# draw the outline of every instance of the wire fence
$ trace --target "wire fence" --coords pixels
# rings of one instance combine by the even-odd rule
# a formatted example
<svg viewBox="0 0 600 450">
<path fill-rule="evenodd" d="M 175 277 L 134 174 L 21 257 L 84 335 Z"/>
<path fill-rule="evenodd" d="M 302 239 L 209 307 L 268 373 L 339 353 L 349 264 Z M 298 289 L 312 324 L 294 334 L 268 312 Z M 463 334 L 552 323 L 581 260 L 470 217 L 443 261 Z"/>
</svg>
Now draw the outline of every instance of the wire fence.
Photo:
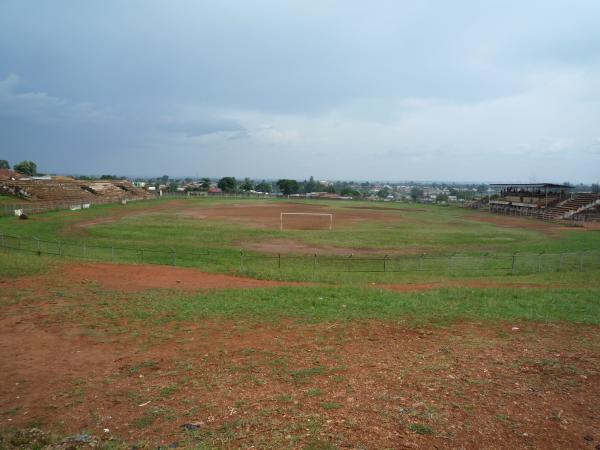
<svg viewBox="0 0 600 450">
<path fill-rule="evenodd" d="M 342 255 L 306 254 L 298 255 L 281 253 L 269 254 L 222 248 L 208 248 L 195 250 L 144 248 L 91 244 L 85 241 L 74 241 L 46 240 L 35 237 L 21 237 L 0 232 L 0 248 L 51 256 L 102 262 L 153 264 L 201 268 L 225 272 L 260 274 L 316 275 L 323 272 L 374 273 L 429 273 L 467 276 L 471 275 L 517 275 L 548 272 L 600 270 L 600 251 L 590 251 L 555 253 L 530 253 L 463 255 L 459 254 L 445 255 Z"/>
<path fill-rule="evenodd" d="M 55 201 L 43 202 L 25 202 L 10 204 L 4 204 L 0 205 L 0 216 L 12 216 L 22 212 L 28 215 L 54 211 L 67 210 L 73 210 L 86 209 L 92 206 L 96 205 L 117 204 L 124 201 L 131 202 L 145 200 L 150 200 L 153 198 L 141 198 L 130 197 L 126 198 L 101 198 L 90 200 L 78 200 L 54 202 Z"/>
</svg>

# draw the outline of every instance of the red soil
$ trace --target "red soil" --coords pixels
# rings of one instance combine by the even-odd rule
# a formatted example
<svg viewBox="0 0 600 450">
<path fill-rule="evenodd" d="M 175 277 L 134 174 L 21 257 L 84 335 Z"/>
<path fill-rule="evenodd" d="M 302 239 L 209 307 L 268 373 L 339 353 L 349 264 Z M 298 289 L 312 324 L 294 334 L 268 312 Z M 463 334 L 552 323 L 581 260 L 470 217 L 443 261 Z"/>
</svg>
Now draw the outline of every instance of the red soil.
<svg viewBox="0 0 600 450">
<path fill-rule="evenodd" d="M 163 322 L 120 317 L 118 312 L 132 291 L 153 287 L 203 288 L 264 286 L 264 282 L 168 267 L 89 264 L 67 266 L 64 273 L 2 282 L 0 302 L 0 427 L 26 427 L 39 422 L 46 428 L 67 433 L 89 430 L 103 437 L 112 436 L 134 443 L 144 439 L 156 446 L 186 439 L 179 425 L 197 422 L 202 432 L 219 436 L 218 447 L 303 447 L 317 439 L 346 448 L 591 448 L 599 442 L 597 400 L 600 396 L 600 328 L 583 325 L 519 323 L 461 323 L 445 328 L 410 328 L 399 323 L 355 322 L 316 324 L 291 321 L 262 324 L 240 318 L 224 321 Z M 404 290 L 422 290 L 440 286 L 432 283 L 409 286 L 376 286 Z M 492 282 L 452 280 L 462 286 L 499 287 Z M 116 291 L 106 296 L 84 280 L 93 280 Z M 411 428 L 422 424 L 431 428 Z"/>
<path fill-rule="evenodd" d="M 202 431 L 228 437 L 219 447 L 304 446 L 315 439 L 332 442 L 343 448 L 593 448 L 586 439 L 599 440 L 597 402 L 600 397 L 600 360 L 597 348 L 590 345 L 600 338 L 598 328 L 587 327 L 523 324 L 514 332 L 510 323 L 489 324 L 463 323 L 444 329 L 414 329 L 383 323 L 298 324 L 292 323 L 247 325 L 230 322 L 179 323 L 177 328 L 127 323 L 128 333 L 111 332 L 103 321 L 85 314 L 107 300 L 86 292 L 86 308 L 78 308 L 70 320 L 64 317 L 64 309 L 73 306 L 49 297 L 33 307 L 4 308 L 0 324 L 0 409 L 2 426 L 24 427 L 38 421 L 48 428 L 73 433 L 88 429 L 101 436 L 112 435 L 131 442 L 145 440 L 161 446 L 184 439 L 180 424 L 196 422 Z M 427 424 L 432 434 L 417 434 L 410 428 L 416 424 Z M 153 340 L 157 336 L 167 336 L 167 340 Z"/>
<path fill-rule="evenodd" d="M 96 264 L 88 264 L 66 265 L 64 275 L 64 279 L 74 283 L 96 282 L 106 288 L 126 292 L 132 292 L 159 288 L 189 290 L 218 289 L 238 289 L 271 287 L 287 285 L 302 285 L 304 283 L 282 282 L 239 277 L 228 275 L 202 272 L 196 269 L 164 266 L 112 264 L 94 263 Z"/>
<path fill-rule="evenodd" d="M 283 203 L 278 202 L 261 204 L 235 203 L 204 207 L 188 208 L 180 214 L 185 216 L 200 219 L 224 221 L 233 221 L 247 225 L 264 228 L 279 229 L 280 225 L 280 213 L 333 213 L 334 228 L 346 227 L 362 221 L 379 221 L 383 222 L 408 220 L 395 208 L 390 209 L 376 208 L 369 209 L 341 208 L 333 209 L 327 205 L 321 205 L 298 203 L 293 202 Z M 308 216 L 285 217 L 284 229 L 328 229 L 330 217 Z"/>
</svg>

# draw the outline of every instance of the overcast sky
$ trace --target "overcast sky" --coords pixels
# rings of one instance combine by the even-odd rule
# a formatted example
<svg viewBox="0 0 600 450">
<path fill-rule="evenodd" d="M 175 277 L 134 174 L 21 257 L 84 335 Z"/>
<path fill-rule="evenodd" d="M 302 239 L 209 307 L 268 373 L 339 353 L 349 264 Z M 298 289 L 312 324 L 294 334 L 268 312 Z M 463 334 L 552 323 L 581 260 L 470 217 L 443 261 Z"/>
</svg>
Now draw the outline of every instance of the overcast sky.
<svg viewBox="0 0 600 450">
<path fill-rule="evenodd" d="M 0 159 L 37 161 L 40 171 L 61 173 L 193 176 L 247 176 L 258 178 L 378 179 L 383 180 L 548 181 L 597 182 L 600 178 L 600 4 L 599 0 L 393 1 L 318 0 L 62 1 L 1 0 L 0 5 Z"/>
</svg>

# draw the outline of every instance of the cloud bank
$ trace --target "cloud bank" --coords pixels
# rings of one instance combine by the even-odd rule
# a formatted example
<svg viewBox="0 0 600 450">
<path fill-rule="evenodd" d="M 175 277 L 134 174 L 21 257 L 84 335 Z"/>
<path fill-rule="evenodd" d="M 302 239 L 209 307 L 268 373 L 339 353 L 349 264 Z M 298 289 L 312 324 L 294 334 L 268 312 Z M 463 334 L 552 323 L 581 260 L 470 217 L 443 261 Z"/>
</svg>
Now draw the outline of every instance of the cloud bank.
<svg viewBox="0 0 600 450">
<path fill-rule="evenodd" d="M 3 1 L 0 10 L 0 158 L 12 160 L 35 159 L 43 170 L 56 172 L 190 175 L 272 177 L 405 180 L 410 179 L 513 181 L 543 180 L 596 182 L 600 176 L 600 31 L 600 5 L 595 1 L 518 2 L 514 1 L 458 2 L 327 1 L 309 6 L 304 2 L 224 1 L 214 5 L 188 1 L 75 4 L 59 1 L 47 6 L 17 1 Z"/>
</svg>

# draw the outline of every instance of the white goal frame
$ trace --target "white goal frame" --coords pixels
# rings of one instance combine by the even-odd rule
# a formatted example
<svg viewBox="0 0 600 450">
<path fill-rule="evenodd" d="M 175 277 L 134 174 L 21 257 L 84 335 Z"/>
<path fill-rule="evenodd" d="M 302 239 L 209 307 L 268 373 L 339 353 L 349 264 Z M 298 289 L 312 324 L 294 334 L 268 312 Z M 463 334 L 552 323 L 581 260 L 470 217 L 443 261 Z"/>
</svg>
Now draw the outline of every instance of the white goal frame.
<svg viewBox="0 0 600 450">
<path fill-rule="evenodd" d="M 319 216 L 329 216 L 330 220 L 329 221 L 329 230 L 331 231 L 333 228 L 333 214 L 331 213 L 308 213 L 290 212 L 286 212 L 288 213 L 281 212 L 280 215 L 280 230 L 283 230 L 283 219 L 284 215 L 298 215 Z"/>
</svg>

